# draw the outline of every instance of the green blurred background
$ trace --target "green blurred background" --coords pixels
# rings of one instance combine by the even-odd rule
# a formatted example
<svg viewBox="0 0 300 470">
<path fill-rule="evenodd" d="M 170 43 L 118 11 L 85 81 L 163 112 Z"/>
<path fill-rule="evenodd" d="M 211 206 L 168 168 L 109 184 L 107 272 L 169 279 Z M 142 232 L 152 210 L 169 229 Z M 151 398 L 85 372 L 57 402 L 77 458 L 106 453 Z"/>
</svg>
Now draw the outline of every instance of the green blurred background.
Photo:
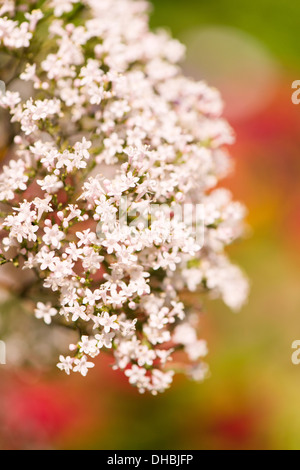
<svg viewBox="0 0 300 470">
<path fill-rule="evenodd" d="M 101 358 L 97 368 L 87 379 L 62 377 L 58 374 L 33 373 L 29 371 L 9 374 L 2 386 L 2 420 L 0 426 L 1 448 L 141 449 L 300 449 L 300 368 L 291 364 L 292 342 L 300 337 L 300 131 L 300 108 L 291 103 L 291 83 L 300 78 L 300 2 L 291 0 L 254 0 L 250 3 L 239 0 L 152 0 L 154 7 L 151 20 L 152 27 L 165 27 L 188 45 L 186 73 L 204 79 L 222 91 L 226 104 L 225 113 L 237 133 L 237 143 L 231 151 L 235 161 L 235 173 L 224 184 L 232 190 L 236 199 L 242 200 L 249 209 L 249 229 L 247 238 L 230 248 L 230 255 L 246 272 L 251 281 L 251 294 L 248 305 L 236 316 L 219 302 L 206 303 L 202 324 L 203 336 L 208 339 L 210 353 L 208 358 L 212 375 L 204 384 L 193 384 L 182 378 L 177 379 L 173 388 L 164 395 L 157 397 L 138 396 L 118 373 L 112 372 L 106 359 Z"/>
</svg>

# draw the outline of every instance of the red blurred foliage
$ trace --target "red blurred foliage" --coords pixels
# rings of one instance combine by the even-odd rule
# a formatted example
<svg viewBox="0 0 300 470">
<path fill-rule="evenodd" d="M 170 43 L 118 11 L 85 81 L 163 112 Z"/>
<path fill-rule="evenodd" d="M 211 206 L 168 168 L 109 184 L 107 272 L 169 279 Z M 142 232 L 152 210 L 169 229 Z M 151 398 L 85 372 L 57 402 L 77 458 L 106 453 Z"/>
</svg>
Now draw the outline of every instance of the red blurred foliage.
<svg viewBox="0 0 300 470">
<path fill-rule="evenodd" d="M 300 172 L 300 108 L 291 103 L 291 81 L 287 78 L 273 103 L 264 111 L 250 119 L 239 122 L 231 122 L 237 134 L 237 144 L 231 149 L 236 165 L 236 170 L 233 176 L 226 180 L 225 185 L 232 189 L 235 198 L 243 200 L 250 210 L 249 223 L 257 230 L 269 228 L 292 249 L 297 248 L 300 256 L 299 244 L 300 226 L 300 186 L 298 181 Z M 77 434 L 91 436 L 95 428 L 99 434 L 108 422 L 107 410 L 112 409 L 112 402 L 123 393 L 128 397 L 135 397 L 136 391 L 130 388 L 124 375 L 111 370 L 112 359 L 101 354 L 96 367 L 87 378 L 56 376 L 52 378 L 33 376 L 1 378 L 0 399 L 1 403 L 0 418 L 0 448 L 5 449 L 27 449 L 50 448 L 65 442 L 73 442 Z M 207 416 L 189 417 L 189 427 L 184 431 L 190 436 L 194 436 L 195 441 L 214 443 L 214 448 L 259 448 L 263 446 L 262 442 L 257 442 L 261 420 L 257 411 L 241 406 L 241 409 L 228 410 L 220 409 L 215 413 L 209 408 Z M 201 427 L 191 424 L 201 422 Z"/>
<path fill-rule="evenodd" d="M 54 443 L 71 433 L 75 433 L 80 430 L 88 429 L 92 424 L 92 410 L 87 402 L 83 401 L 80 393 L 80 389 L 71 387 L 67 381 L 42 380 L 39 376 L 32 373 L 28 373 L 3 379 L 4 386 L 0 392 L 1 409 L 0 414 L 0 443 L 1 449 L 17 450 L 22 449 L 42 449 L 51 448 Z"/>
</svg>

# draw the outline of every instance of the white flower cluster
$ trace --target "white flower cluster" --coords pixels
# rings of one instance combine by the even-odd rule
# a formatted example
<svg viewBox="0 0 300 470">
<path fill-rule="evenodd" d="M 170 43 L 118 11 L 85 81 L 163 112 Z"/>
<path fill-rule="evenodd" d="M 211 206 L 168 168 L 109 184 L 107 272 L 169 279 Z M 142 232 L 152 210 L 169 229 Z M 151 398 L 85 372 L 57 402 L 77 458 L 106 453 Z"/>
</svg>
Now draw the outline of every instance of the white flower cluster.
<svg viewBox="0 0 300 470">
<path fill-rule="evenodd" d="M 22 50 L 22 57 L 16 54 L 20 90 L 0 94 L 0 105 L 8 113 L 17 132 L 10 153 L 12 157 L 0 176 L 0 197 L 2 209 L 2 246 L 1 263 L 11 262 L 16 266 L 34 271 L 42 286 L 41 296 L 37 301 L 35 315 L 47 324 L 56 323 L 73 328 L 79 335 L 78 343 L 70 346 L 71 355 L 60 357 L 59 368 L 67 373 L 80 372 L 84 377 L 101 351 L 111 352 L 115 359 L 114 369 L 122 369 L 129 380 L 140 392 L 149 391 L 154 395 L 167 389 L 173 380 L 174 371 L 181 370 L 196 380 L 203 380 L 208 372 L 203 359 L 207 354 L 206 342 L 197 338 L 197 320 L 188 299 L 188 292 L 210 293 L 215 297 L 221 297 L 230 308 L 239 309 L 247 298 L 248 286 L 243 274 L 226 257 L 224 248 L 242 235 L 244 206 L 232 201 L 229 191 L 213 188 L 230 169 L 230 161 L 224 146 L 233 142 L 232 130 L 222 118 L 222 102 L 218 92 L 202 82 L 196 82 L 184 77 L 178 64 L 184 54 L 184 47 L 164 32 L 152 33 L 148 26 L 148 3 L 143 0 L 56 0 L 39 2 L 41 10 L 30 10 L 35 2 L 9 1 L 0 8 L 0 52 Z M 172 216 L 177 206 L 203 204 L 205 213 L 204 244 L 202 248 L 192 236 L 190 226 Z M 169 207 L 169 228 L 163 215 L 159 214 L 150 227 L 140 223 L 127 225 L 121 223 L 119 214 L 123 197 L 127 200 L 130 210 L 139 215 L 147 214 L 151 205 L 160 204 Z M 99 237 L 97 225 L 105 235 Z"/>
</svg>

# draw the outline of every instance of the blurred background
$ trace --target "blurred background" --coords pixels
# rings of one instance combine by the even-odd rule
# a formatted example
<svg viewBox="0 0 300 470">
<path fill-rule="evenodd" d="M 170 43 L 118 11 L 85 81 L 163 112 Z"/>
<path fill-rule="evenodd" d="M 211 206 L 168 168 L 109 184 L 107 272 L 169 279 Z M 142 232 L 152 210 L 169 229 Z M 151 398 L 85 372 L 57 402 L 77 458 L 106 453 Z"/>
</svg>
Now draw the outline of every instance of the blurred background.
<svg viewBox="0 0 300 470">
<path fill-rule="evenodd" d="M 238 315 L 232 313 L 220 302 L 206 303 L 202 324 L 203 336 L 208 339 L 210 353 L 208 358 L 212 375 L 204 384 L 195 384 L 179 377 L 171 390 L 159 397 L 139 396 L 118 373 L 111 371 L 109 359 L 101 358 L 97 368 L 85 379 L 76 377 L 66 378 L 58 372 L 25 370 L 9 371 L 1 365 L 0 396 L 0 449 L 35 449 L 44 448 L 67 449 L 300 449 L 300 368 L 291 364 L 292 342 L 300 338 L 300 107 L 291 103 L 291 83 L 300 78 L 300 3 L 295 0 L 254 0 L 247 2 L 240 0 L 153 0 L 152 26 L 167 28 L 187 45 L 186 73 L 199 79 L 204 79 L 221 90 L 226 104 L 225 113 L 237 134 L 237 143 L 231 150 L 235 163 L 235 173 L 224 183 L 249 209 L 249 237 L 230 249 L 230 255 L 248 274 L 252 287 L 248 306 Z"/>
</svg>

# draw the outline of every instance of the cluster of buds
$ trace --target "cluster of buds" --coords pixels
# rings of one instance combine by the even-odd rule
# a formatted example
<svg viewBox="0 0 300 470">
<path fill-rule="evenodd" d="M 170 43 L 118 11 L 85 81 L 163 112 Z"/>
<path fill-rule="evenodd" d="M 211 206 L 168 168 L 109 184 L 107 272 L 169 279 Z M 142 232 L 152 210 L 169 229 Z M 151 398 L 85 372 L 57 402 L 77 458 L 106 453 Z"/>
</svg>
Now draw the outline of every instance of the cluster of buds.
<svg viewBox="0 0 300 470">
<path fill-rule="evenodd" d="M 162 31 L 154 33 L 149 30 L 149 4 L 143 0 L 64 0 L 17 1 L 6 0 L 0 10 L 0 55 L 10 58 L 12 74 L 0 96 L 0 106 L 9 120 L 13 137 L 0 178 L 1 224 L 1 264 L 12 263 L 21 270 L 34 272 L 35 316 L 49 325 L 63 325 L 78 333 L 77 343 L 62 346 L 59 368 L 67 373 L 78 372 L 85 376 L 100 353 L 109 352 L 114 358 L 114 368 L 122 370 L 129 380 L 140 392 L 149 391 L 155 395 L 166 390 L 172 382 L 175 371 L 182 371 L 195 380 L 203 380 L 209 370 L 203 359 L 207 354 L 207 343 L 198 337 L 198 316 L 188 299 L 195 293 L 221 298 L 233 310 L 239 309 L 247 298 L 248 284 L 240 269 L 230 263 L 224 248 L 242 235 L 245 208 L 232 200 L 230 192 L 215 186 L 231 170 L 231 163 L 225 147 L 234 141 L 232 130 L 222 116 L 222 101 L 218 92 L 207 85 L 184 77 L 179 64 L 184 55 L 185 47 Z"/>
</svg>

